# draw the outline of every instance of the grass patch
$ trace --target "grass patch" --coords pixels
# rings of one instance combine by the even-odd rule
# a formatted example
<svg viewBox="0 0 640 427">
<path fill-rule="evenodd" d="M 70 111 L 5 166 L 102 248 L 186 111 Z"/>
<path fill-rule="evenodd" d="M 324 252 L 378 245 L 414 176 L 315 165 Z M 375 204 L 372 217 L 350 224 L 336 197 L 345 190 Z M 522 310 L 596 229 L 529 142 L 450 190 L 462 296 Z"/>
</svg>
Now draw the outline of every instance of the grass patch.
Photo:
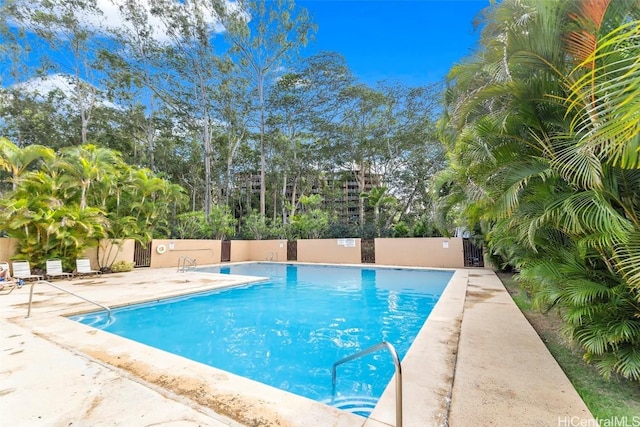
<svg viewBox="0 0 640 427">
<path fill-rule="evenodd" d="M 582 398 L 594 417 L 604 422 L 626 419 L 627 423 L 640 423 L 640 384 L 614 376 L 610 381 L 601 376 L 594 366 L 586 363 L 582 358 L 583 353 L 570 342 L 562 333 L 563 321 L 555 312 L 543 314 L 533 308 L 529 296 L 520 287 L 511 274 L 498 273 L 498 276 L 511 295 L 514 301 L 537 332 Z"/>
</svg>

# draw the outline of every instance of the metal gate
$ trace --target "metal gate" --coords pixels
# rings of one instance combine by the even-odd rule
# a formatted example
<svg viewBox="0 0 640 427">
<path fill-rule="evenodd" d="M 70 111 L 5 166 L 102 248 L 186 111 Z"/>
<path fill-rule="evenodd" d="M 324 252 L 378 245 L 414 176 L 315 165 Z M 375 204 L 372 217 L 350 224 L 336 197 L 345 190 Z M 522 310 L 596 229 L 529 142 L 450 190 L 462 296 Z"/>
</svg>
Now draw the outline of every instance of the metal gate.
<svg viewBox="0 0 640 427">
<path fill-rule="evenodd" d="M 375 239 L 361 239 L 361 263 L 368 263 L 375 264 Z"/>
<path fill-rule="evenodd" d="M 287 261 L 297 261 L 297 241 L 287 241 Z"/>
<path fill-rule="evenodd" d="M 231 241 L 229 240 L 222 240 L 221 243 L 221 262 L 230 262 L 231 256 Z"/>
<path fill-rule="evenodd" d="M 464 238 L 463 241 L 464 263 L 464 267 L 484 267 L 484 262 L 483 247 L 474 245 L 469 238 Z"/>
<path fill-rule="evenodd" d="M 151 249 L 152 243 L 150 242 L 143 245 L 136 240 L 134 250 L 134 258 L 135 268 L 142 267 L 150 267 L 151 261 Z"/>
</svg>

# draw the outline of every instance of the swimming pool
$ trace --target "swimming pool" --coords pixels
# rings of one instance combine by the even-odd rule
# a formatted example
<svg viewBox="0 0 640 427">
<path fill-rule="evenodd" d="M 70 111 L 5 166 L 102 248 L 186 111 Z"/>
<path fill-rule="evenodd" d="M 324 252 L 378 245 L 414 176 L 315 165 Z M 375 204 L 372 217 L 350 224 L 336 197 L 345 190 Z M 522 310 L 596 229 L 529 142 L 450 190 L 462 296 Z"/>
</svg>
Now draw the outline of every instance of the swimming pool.
<svg viewBox="0 0 640 427">
<path fill-rule="evenodd" d="M 224 289 L 114 310 L 115 322 L 103 328 L 110 332 L 319 401 L 331 401 L 331 369 L 334 362 L 384 340 L 393 343 L 402 359 L 452 275 L 453 271 L 318 266 L 257 263 L 234 265 L 198 270 L 211 272 L 270 277 L 264 281 L 250 285 Z M 380 352 L 340 366 L 336 391 L 338 397 L 357 397 L 374 405 L 394 373 L 390 355 Z M 102 313 L 95 316 L 76 316 L 74 320 L 96 325 Z M 193 318 L 202 320 L 197 326 Z"/>
</svg>

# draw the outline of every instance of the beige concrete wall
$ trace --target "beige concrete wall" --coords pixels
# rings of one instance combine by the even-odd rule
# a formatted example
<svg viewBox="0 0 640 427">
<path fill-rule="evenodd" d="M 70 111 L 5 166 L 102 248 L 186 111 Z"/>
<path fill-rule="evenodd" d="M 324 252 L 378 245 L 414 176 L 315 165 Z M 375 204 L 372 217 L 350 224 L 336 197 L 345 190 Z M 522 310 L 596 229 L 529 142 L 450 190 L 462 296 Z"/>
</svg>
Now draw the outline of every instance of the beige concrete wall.
<svg viewBox="0 0 640 427">
<path fill-rule="evenodd" d="M 250 261 L 263 261 L 286 262 L 287 258 L 287 240 L 281 240 L 231 240 L 231 262 Z"/>
<path fill-rule="evenodd" d="M 250 248 L 250 260 L 259 261 L 287 262 L 287 241 L 283 239 L 281 240 L 271 240 L 251 241 Z M 232 248 L 236 242 L 232 241 Z"/>
<path fill-rule="evenodd" d="M 98 248 L 96 247 L 92 247 L 94 248 L 90 248 L 86 249 L 82 255 L 90 260 L 91 269 L 95 270 L 99 270 L 102 266 L 100 264 L 98 260 Z"/>
<path fill-rule="evenodd" d="M 8 262 L 10 267 L 10 273 L 13 274 L 11 258 L 17 253 L 17 248 L 19 240 L 14 238 L 0 238 L 0 262 Z"/>
<path fill-rule="evenodd" d="M 177 239 L 154 239 L 152 242 L 150 268 L 177 267 L 180 258 L 186 256 L 195 259 L 198 265 L 216 264 L 220 262 L 221 246 L 221 240 L 215 240 Z M 164 245 L 165 253 L 158 253 L 158 247 Z"/>
<path fill-rule="evenodd" d="M 231 249 L 230 262 L 234 262 L 251 261 L 251 247 L 254 241 L 244 240 L 231 240 Z"/>
<path fill-rule="evenodd" d="M 464 267 L 462 238 L 389 238 L 387 239 L 375 239 L 376 264 L 390 265 L 455 268 Z M 163 239 L 152 241 L 151 268 L 176 267 L 181 256 L 187 256 L 195 259 L 198 265 L 216 264 L 220 262 L 221 240 Z M 361 250 L 360 239 L 302 239 L 297 242 L 298 261 L 303 262 L 361 264 Z M 231 262 L 268 260 L 286 262 L 287 258 L 287 240 L 269 240 L 255 241 L 233 240 L 231 244 Z M 125 240 L 120 247 L 101 241 L 99 248 L 89 248 L 84 253 L 91 261 L 92 269 L 98 269 L 121 260 L 131 262 L 134 258 L 135 240 Z M 18 240 L 10 238 L 0 238 L 0 261 L 9 261 L 16 252 Z M 164 245 L 166 249 L 163 255 L 157 252 L 158 245 Z"/>
<path fill-rule="evenodd" d="M 462 238 L 382 238 L 380 239 L 375 239 L 375 254 L 376 264 L 385 265 L 415 266 L 424 267 L 457 268 L 464 268 L 464 259 Z"/>
<path fill-rule="evenodd" d="M 9 262 L 13 256 L 17 253 L 18 239 L 12 238 L 0 238 L 0 262 Z"/>
<path fill-rule="evenodd" d="M 97 260 L 98 267 L 109 267 L 115 262 L 120 261 L 133 262 L 134 258 L 135 244 L 135 240 L 130 239 L 115 241 L 105 239 L 100 241 L 99 247 L 96 250 L 96 254 L 94 260 Z M 90 259 L 92 259 L 91 251 L 87 252 L 84 252 L 89 254 Z M 93 267 L 93 259 L 91 263 Z"/>
<path fill-rule="evenodd" d="M 303 239 L 297 241 L 297 260 L 301 262 L 330 263 L 336 263 L 357 264 L 361 263 L 361 249 L 360 238 L 354 239 Z M 351 243 L 354 246 L 350 247 Z"/>
</svg>

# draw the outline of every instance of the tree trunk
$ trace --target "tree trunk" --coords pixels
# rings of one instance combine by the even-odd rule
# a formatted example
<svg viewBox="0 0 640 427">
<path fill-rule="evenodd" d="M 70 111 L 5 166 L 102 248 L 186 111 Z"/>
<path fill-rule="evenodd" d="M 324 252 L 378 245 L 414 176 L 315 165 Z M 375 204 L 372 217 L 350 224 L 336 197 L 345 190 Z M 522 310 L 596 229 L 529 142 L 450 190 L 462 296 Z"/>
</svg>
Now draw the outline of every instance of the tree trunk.
<svg viewBox="0 0 640 427">
<path fill-rule="evenodd" d="M 151 170 L 155 172 L 155 166 L 154 145 L 156 130 L 153 121 L 155 108 L 154 107 L 154 98 L 152 95 L 150 98 L 150 109 L 152 112 L 147 123 L 146 130 L 147 145 L 149 156 L 149 166 Z"/>
<path fill-rule="evenodd" d="M 264 221 L 266 208 L 266 181 L 265 177 L 266 163 L 264 136 L 265 123 L 264 118 L 265 114 L 264 97 L 264 77 L 261 72 L 258 78 L 258 91 L 260 107 L 260 153 L 261 157 L 260 180 L 260 215 L 262 220 Z"/>
<path fill-rule="evenodd" d="M 278 187 L 274 186 L 273 197 L 273 213 L 272 217 L 274 225 L 276 223 L 277 215 L 277 188 Z"/>
<path fill-rule="evenodd" d="M 211 210 L 211 203 L 212 205 L 211 196 L 212 191 L 211 184 L 211 151 L 210 132 L 209 127 L 208 120 L 205 120 L 203 135 L 204 152 L 205 180 L 204 208 L 204 210 L 206 219 L 209 217 Z"/>
<path fill-rule="evenodd" d="M 359 194 L 362 194 L 365 190 L 365 178 L 364 165 L 364 161 L 361 161 L 360 170 L 356 174 L 356 179 L 358 186 Z M 364 199 L 361 197 L 359 197 L 359 203 L 360 223 L 361 227 L 364 226 Z"/>
<path fill-rule="evenodd" d="M 282 223 L 285 224 L 288 222 L 287 219 L 286 195 L 287 182 L 287 178 L 288 176 L 286 172 L 285 171 L 283 175 L 282 196 L 282 206 L 281 210 L 282 218 Z"/>
</svg>

